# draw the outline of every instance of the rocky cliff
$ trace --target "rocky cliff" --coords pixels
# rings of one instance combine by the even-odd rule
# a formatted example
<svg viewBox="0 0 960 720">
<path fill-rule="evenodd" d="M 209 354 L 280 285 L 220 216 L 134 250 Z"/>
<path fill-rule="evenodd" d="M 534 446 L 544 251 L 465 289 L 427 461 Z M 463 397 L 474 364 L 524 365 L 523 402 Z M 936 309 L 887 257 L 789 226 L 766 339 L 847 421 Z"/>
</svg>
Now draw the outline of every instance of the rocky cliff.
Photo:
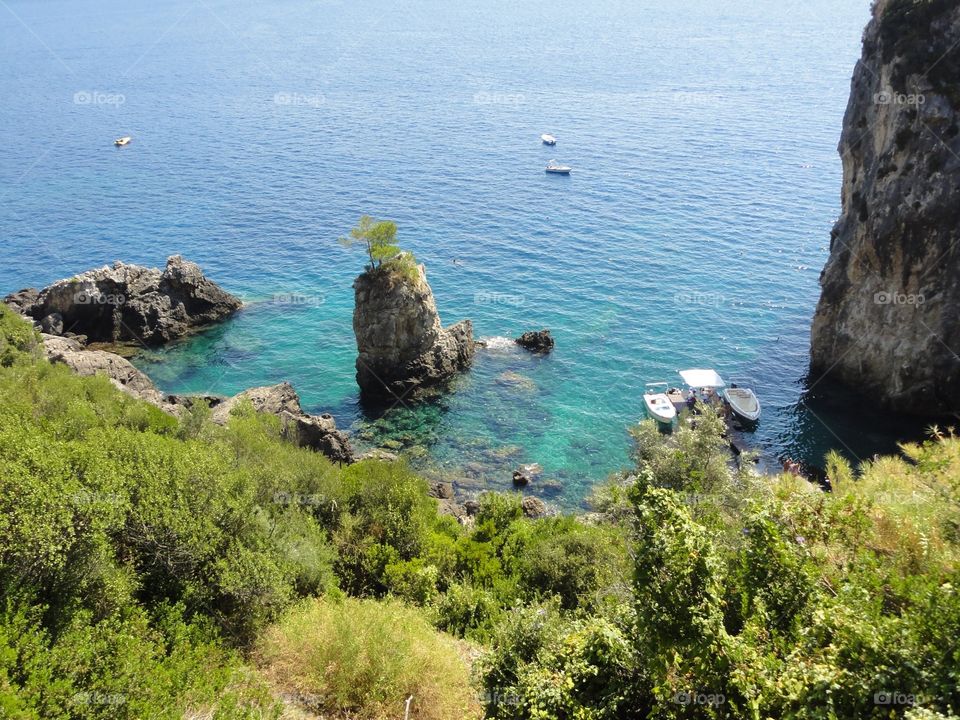
<svg viewBox="0 0 960 720">
<path fill-rule="evenodd" d="M 7 297 L 5 301 L 21 313 L 41 323 L 43 331 L 55 335 L 66 333 L 83 336 L 91 341 L 110 342 L 133 342 L 152 345 L 163 343 L 186 334 L 192 329 L 223 320 L 242 306 L 241 301 L 204 276 L 199 266 L 178 256 L 169 257 L 164 271 L 120 262 L 59 281 L 41 291 L 24 290 Z"/>
<path fill-rule="evenodd" d="M 413 397 L 424 389 L 443 381 L 470 364 L 474 353 L 472 324 L 468 319 L 448 328 L 442 327 L 432 290 L 427 282 L 424 267 L 419 264 L 412 275 L 386 269 L 365 272 L 354 281 L 355 305 L 353 324 L 358 347 L 357 380 L 364 398 L 388 400 Z"/>
<path fill-rule="evenodd" d="M 863 54 L 855 70 L 839 148 L 843 162 L 842 213 L 832 233 L 829 259 L 821 276 L 822 293 L 812 327 L 811 370 L 814 381 L 826 375 L 861 390 L 893 410 L 926 415 L 960 412 L 960 238 L 960 4 L 955 0 L 878 0 L 863 38 Z"/>
</svg>

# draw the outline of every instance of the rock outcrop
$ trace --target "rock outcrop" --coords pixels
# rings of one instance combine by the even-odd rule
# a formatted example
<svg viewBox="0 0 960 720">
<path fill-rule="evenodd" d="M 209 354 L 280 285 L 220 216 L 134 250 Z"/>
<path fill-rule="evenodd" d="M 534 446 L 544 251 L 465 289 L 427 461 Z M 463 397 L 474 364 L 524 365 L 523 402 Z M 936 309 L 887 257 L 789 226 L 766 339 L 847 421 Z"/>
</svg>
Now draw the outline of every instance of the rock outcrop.
<svg viewBox="0 0 960 720">
<path fill-rule="evenodd" d="M 199 266 L 178 256 L 169 257 L 164 271 L 119 262 L 53 284 L 39 292 L 29 289 L 8 296 L 4 301 L 22 314 L 40 323 L 45 332 L 52 334 L 68 333 L 86 336 L 90 341 L 115 343 L 128 342 L 156 345 L 185 335 L 194 329 L 223 320 L 242 306 L 241 301 L 204 276 Z"/>
<path fill-rule="evenodd" d="M 280 418 L 283 436 L 298 446 L 311 448 L 335 462 L 347 464 L 355 461 L 354 451 L 347 436 L 337 429 L 335 419 L 329 414 L 313 416 L 303 412 L 298 394 L 289 383 L 284 382 L 273 386 L 252 388 L 215 405 L 212 410 L 211 420 L 219 424 L 226 424 L 234 408 L 242 401 L 249 401 L 257 412 L 271 414 Z"/>
<path fill-rule="evenodd" d="M 893 410 L 930 416 L 960 411 L 960 199 L 960 6 L 956 0 L 878 0 L 863 39 L 863 54 L 855 71 L 839 149 L 843 159 L 842 215 L 833 230 L 829 259 L 821 276 L 822 293 L 812 327 L 811 369 L 814 382 L 826 375 L 858 389 Z"/>
<path fill-rule="evenodd" d="M 410 399 L 426 388 L 437 385 L 470 365 L 475 348 L 471 321 L 465 320 L 448 328 L 442 327 L 432 290 L 427 282 L 424 267 L 419 265 L 413 277 L 391 270 L 367 271 L 354 281 L 355 305 L 353 324 L 358 347 L 357 380 L 363 396 L 368 399 L 390 401 L 399 398 Z"/>
<path fill-rule="evenodd" d="M 48 361 L 66 365 L 79 375 L 84 376 L 104 375 L 119 389 L 133 397 L 147 402 L 174 416 L 180 416 L 184 408 L 175 399 L 164 396 L 154 385 L 150 378 L 125 359 L 115 354 L 100 350 L 87 350 L 76 340 L 42 333 L 43 346 Z"/>
<path fill-rule="evenodd" d="M 549 329 L 545 329 L 538 331 L 531 331 L 523 333 L 520 337 L 515 339 L 516 344 L 532 352 L 539 354 L 548 354 L 554 347 L 554 342 Z"/>
</svg>

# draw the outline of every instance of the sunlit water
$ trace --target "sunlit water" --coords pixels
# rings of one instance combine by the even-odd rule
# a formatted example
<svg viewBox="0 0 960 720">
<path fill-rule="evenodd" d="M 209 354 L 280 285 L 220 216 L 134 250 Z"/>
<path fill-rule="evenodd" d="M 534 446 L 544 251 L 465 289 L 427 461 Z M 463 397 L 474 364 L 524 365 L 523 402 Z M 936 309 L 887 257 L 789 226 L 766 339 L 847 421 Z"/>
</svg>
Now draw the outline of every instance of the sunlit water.
<svg viewBox="0 0 960 720">
<path fill-rule="evenodd" d="M 830 446 L 858 456 L 889 448 L 900 429 L 867 425 L 842 401 L 812 413 L 801 405 L 818 274 L 827 257 L 830 228 L 839 210 L 840 163 L 836 147 L 869 0 L 632 2 L 336 2 L 220 0 L 154 3 L 80 0 L 8 0 L 0 14 L 0 75 L 1 289 L 35 286 L 117 259 L 159 266 L 174 252 L 199 262 L 211 277 L 249 302 L 235 320 L 187 342 L 141 356 L 137 361 L 165 391 L 227 393 L 289 379 L 311 411 L 329 411 L 367 447 L 383 443 L 411 450 L 418 467 L 471 489 L 509 486 L 511 470 L 520 462 L 541 462 L 555 503 L 576 505 L 594 482 L 627 463 L 627 426 L 641 416 L 643 383 L 673 379 L 681 366 L 709 366 L 755 387 L 766 409 L 752 442 L 770 458 L 789 456 L 817 464 Z M 471 317 L 481 338 L 510 338 L 527 329 L 550 327 L 558 345 L 551 357 L 535 357 L 495 340 L 441 401 L 415 407 L 401 404 L 380 420 L 363 415 L 354 382 L 351 283 L 363 259 L 335 242 L 364 212 L 397 220 L 402 243 L 424 261 L 445 323 Z M 542 167 L 553 157 L 575 167 L 572 177 L 547 176 Z M 539 144 L 542 131 L 558 135 L 556 149 Z M 110 141 L 129 133 L 132 145 L 116 150 Z"/>
</svg>

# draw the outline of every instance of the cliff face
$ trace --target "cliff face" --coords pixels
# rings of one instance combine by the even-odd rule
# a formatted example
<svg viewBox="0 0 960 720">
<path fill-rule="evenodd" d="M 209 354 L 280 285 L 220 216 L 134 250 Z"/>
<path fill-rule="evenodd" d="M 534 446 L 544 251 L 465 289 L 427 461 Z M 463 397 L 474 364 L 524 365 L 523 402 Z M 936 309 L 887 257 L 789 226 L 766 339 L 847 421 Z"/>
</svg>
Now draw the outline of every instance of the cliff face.
<svg viewBox="0 0 960 720">
<path fill-rule="evenodd" d="M 448 328 L 442 327 L 432 291 L 426 280 L 424 267 L 419 265 L 414 279 L 400 273 L 384 271 L 367 272 L 359 276 L 354 283 L 355 305 L 353 324 L 358 347 L 357 378 L 362 394 L 368 398 L 388 400 L 416 395 L 417 391 L 443 381 L 469 365 L 475 352 L 471 323 L 468 319 Z"/>
<path fill-rule="evenodd" d="M 813 380 L 828 375 L 869 394 L 883 405 L 899 411 L 927 415 L 960 411 L 960 184 L 960 4 L 955 0 L 879 0 L 864 35 L 863 54 L 856 68 L 839 148 L 843 159 L 842 214 L 832 233 L 830 256 L 821 276 L 822 293 L 812 327 L 811 363 Z"/>
</svg>

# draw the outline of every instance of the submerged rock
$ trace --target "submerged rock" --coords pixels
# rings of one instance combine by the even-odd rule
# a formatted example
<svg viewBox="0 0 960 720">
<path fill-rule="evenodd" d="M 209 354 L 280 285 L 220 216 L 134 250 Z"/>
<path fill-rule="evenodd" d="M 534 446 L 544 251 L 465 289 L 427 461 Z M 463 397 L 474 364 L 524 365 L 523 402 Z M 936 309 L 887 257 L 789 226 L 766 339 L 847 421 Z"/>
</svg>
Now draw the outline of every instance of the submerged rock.
<svg viewBox="0 0 960 720">
<path fill-rule="evenodd" d="M 135 342 L 147 345 L 156 345 L 185 335 L 193 329 L 223 320 L 242 306 L 241 301 L 204 276 L 199 266 L 178 256 L 169 257 L 164 271 L 119 262 L 54 283 L 40 292 L 24 290 L 7 297 L 5 301 L 21 313 L 38 321 L 52 334 L 72 333 L 86 335 L 91 342 Z"/>
<path fill-rule="evenodd" d="M 353 324 L 358 348 L 357 381 L 363 397 L 387 401 L 414 397 L 422 390 L 441 383 L 470 365 L 475 349 L 471 322 L 467 319 L 448 328 L 442 327 L 432 291 L 427 282 L 424 267 L 420 264 L 412 278 L 398 271 L 384 269 L 365 272 L 354 281 L 355 305 Z"/>
<path fill-rule="evenodd" d="M 960 252 L 957 247 L 960 236 L 960 93 L 956 90 L 960 69 L 960 4 L 953 2 L 908 3 L 902 0 L 878 0 L 864 35 L 862 57 L 855 70 L 839 148 L 843 159 L 842 213 L 832 232 L 830 255 L 821 277 L 822 293 L 811 328 L 811 367 L 813 381 L 830 376 L 893 410 L 930 416 L 960 411 Z"/>
<path fill-rule="evenodd" d="M 513 472 L 512 478 L 514 486 L 525 486 L 542 475 L 543 469 L 538 463 L 532 463 L 523 465 Z"/>
<path fill-rule="evenodd" d="M 355 461 L 354 452 L 347 436 L 336 428 L 336 422 L 330 414 L 313 416 L 303 412 L 298 394 L 289 383 L 284 382 L 276 385 L 249 389 L 216 405 L 212 410 L 211 420 L 219 424 L 226 424 L 232 411 L 243 401 L 249 401 L 257 412 L 271 414 L 280 418 L 284 437 L 300 447 L 310 448 L 339 463 L 351 463 Z"/>
<path fill-rule="evenodd" d="M 532 331 L 524 333 L 514 341 L 522 347 L 535 353 L 542 354 L 548 353 L 553 349 L 555 344 L 549 329 L 544 329 L 539 331 Z"/>
</svg>

